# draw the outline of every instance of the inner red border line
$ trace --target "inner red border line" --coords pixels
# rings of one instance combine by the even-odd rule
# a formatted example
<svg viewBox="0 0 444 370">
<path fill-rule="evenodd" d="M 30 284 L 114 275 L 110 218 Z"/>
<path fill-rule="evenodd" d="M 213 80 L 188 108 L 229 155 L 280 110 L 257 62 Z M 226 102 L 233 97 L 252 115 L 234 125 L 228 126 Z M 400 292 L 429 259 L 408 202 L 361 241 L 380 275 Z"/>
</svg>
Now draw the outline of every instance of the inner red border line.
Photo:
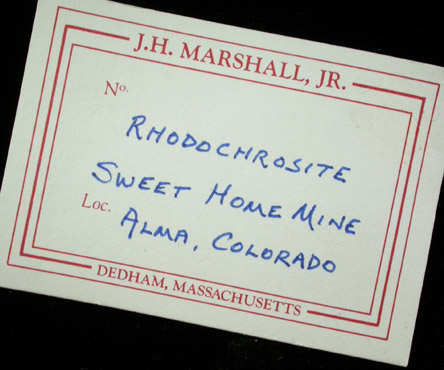
<svg viewBox="0 0 444 370">
<path fill-rule="evenodd" d="M 217 75 L 223 77 L 229 77 L 248 82 L 252 82 L 291 90 L 300 92 L 301 90 L 294 88 L 285 87 L 271 84 L 266 84 L 261 82 L 224 75 L 182 66 L 147 59 L 100 49 L 83 45 L 73 44 L 71 49 L 71 53 L 74 45 L 75 46 L 87 49 L 106 53 L 155 63 L 188 70 L 208 73 Z M 268 294 L 274 296 L 296 301 L 306 303 L 332 308 L 340 309 L 344 311 L 358 313 L 368 315 L 369 313 L 358 311 L 340 307 L 336 307 L 329 305 L 297 299 L 292 297 L 288 297 L 280 296 L 269 293 L 253 290 L 252 291 L 263 294 Z M 407 132 L 408 133 L 410 125 L 411 113 L 395 109 L 367 103 L 334 97 L 334 98 L 343 100 L 354 103 L 372 106 L 404 113 L 408 113 L 410 116 Z M 71 254 L 45 248 L 34 246 L 36 231 L 34 234 L 33 248 L 69 255 Z M 401 170 L 404 153 L 404 149 L 400 162 L 398 177 Z M 65 79 L 65 86 L 68 74 L 70 62 L 69 61 Z M 44 194 L 44 192 L 40 204 L 39 215 L 40 215 Z M 247 288 L 232 286 L 234 288 L 245 290 Z M 59 109 L 59 114 L 63 101 L 63 93 L 62 98 L 61 105 Z M 58 123 L 58 119 L 57 121 L 55 130 L 57 132 Z M 47 175 L 49 174 L 50 163 L 48 166 Z M 44 190 L 46 187 L 46 183 L 47 177 L 46 175 Z M 78 257 L 92 258 L 88 256 L 80 256 Z M 56 133 L 55 132 L 53 142 L 54 144 Z M 406 141 L 404 142 L 404 148 L 405 150 Z M 221 284 L 217 282 L 210 282 L 212 283 Z M 396 187 L 395 192 L 394 198 L 396 195 Z M 110 262 L 116 263 L 112 261 L 106 261 Z M 323 96 L 325 95 L 317 94 Z M 406 139 L 407 141 L 407 134 Z"/>
<path fill-rule="evenodd" d="M 65 29 L 63 40 L 65 40 L 67 28 L 69 29 L 71 28 L 79 30 L 84 30 L 88 32 L 113 36 L 117 35 L 112 35 L 98 31 L 85 29 L 79 27 L 68 25 Z M 236 79 L 248 81 L 283 88 L 287 87 L 277 85 L 267 84 L 256 81 L 238 78 L 231 76 L 220 74 L 213 73 L 216 75 L 219 75 L 225 77 L 231 77 Z M 351 101 L 353 102 L 366 105 L 397 111 L 404 113 L 409 113 L 407 112 L 395 109 L 362 102 L 356 101 Z M 338 97 L 331 96 L 320 94 L 315 95 L 326 96 L 332 98 L 346 101 L 350 101 L 350 100 Z M 51 261 L 77 265 L 66 261 L 53 260 L 49 258 L 45 258 L 46 260 Z M 301 302 L 316 304 L 327 307 L 333 307 L 326 305 L 320 304 L 313 302 L 308 302 L 301 300 L 296 301 Z M 357 311 L 344 308 L 339 308 L 345 311 L 360 313 L 362 313 Z M 196 71 L 207 72 L 192 68 L 182 67 L 184 68 Z M 303 91 L 295 88 L 287 88 L 295 91 Z M 26 256 L 38 258 L 40 256 L 35 256 L 24 254 Z M 282 297 L 291 300 L 296 300 L 296 299 L 289 297 Z M 40 249 L 44 250 L 44 248 L 35 247 L 36 249 Z M 137 58 L 140 59 L 150 61 L 149 59 Z M 259 292 L 265 294 L 274 295 L 269 293 Z M 61 49 L 61 54 L 63 51 L 63 46 Z M 239 289 L 246 289 L 244 288 L 236 287 Z M 78 265 L 80 267 L 85 267 L 82 265 Z M 91 268 L 91 266 L 86 266 L 87 268 Z M 129 38 L 122 37 L 126 40 Z M 56 80 L 53 84 L 56 85 Z M 311 92 L 304 91 L 310 94 Z M 59 60 L 61 56 L 59 53 Z M 157 61 L 151 61 L 158 63 Z M 183 66 L 175 66 L 177 67 L 181 67 Z M 88 258 L 90 257 L 84 256 L 82 256 Z M 58 251 L 52 251 L 55 252 L 60 252 Z M 47 175 L 45 179 L 46 181 Z M 57 23 L 57 16 L 56 21 Z M 55 31 L 55 24 L 54 29 Z"/>
</svg>

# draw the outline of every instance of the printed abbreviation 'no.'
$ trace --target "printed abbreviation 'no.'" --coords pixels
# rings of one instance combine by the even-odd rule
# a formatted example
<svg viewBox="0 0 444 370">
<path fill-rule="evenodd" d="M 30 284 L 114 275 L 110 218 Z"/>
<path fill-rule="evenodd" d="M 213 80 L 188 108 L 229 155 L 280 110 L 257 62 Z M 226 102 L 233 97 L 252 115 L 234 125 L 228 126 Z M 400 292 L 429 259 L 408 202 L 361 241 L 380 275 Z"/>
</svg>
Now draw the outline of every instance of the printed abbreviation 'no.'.
<svg viewBox="0 0 444 370">
<path fill-rule="evenodd" d="M 106 85 L 104 94 L 107 95 L 117 96 L 118 92 L 119 94 L 124 92 L 128 93 L 129 91 L 125 85 L 118 82 L 111 83 L 108 81 L 106 81 Z"/>
</svg>

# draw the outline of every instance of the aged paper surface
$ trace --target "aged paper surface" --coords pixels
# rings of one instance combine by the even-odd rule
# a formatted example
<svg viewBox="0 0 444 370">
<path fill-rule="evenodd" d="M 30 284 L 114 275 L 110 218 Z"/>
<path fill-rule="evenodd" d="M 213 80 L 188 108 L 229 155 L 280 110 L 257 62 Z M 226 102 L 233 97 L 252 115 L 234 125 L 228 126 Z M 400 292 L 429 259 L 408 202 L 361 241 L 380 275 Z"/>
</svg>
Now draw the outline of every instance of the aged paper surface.
<svg viewBox="0 0 444 370">
<path fill-rule="evenodd" d="M 407 361 L 443 170 L 442 98 L 439 94 L 444 72 L 441 68 L 346 49 L 204 22 L 102 1 L 43 1 L 39 3 L 1 196 L 1 210 L 0 281 L 3 286 L 116 307 L 320 349 L 404 365 Z"/>
</svg>

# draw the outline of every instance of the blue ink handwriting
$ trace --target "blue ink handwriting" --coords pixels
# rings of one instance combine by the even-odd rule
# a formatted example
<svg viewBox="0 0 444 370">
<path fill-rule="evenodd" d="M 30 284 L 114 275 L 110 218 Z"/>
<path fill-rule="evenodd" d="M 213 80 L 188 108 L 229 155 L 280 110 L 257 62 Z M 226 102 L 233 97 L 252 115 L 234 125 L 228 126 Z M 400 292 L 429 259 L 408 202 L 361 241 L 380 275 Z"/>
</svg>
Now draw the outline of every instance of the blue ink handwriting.
<svg viewBox="0 0 444 370">
<path fill-rule="evenodd" d="M 218 157 L 231 158 L 237 160 L 243 159 L 250 162 L 263 169 L 274 168 L 296 174 L 301 173 L 315 175 L 320 178 L 326 178 L 328 177 L 341 183 L 346 183 L 346 175 L 351 169 L 345 166 L 335 167 L 328 164 L 305 161 L 301 158 L 293 159 L 289 160 L 283 156 L 279 156 L 271 155 L 266 149 L 256 149 L 253 147 L 244 147 L 233 145 L 229 142 L 214 144 L 210 143 L 210 141 L 197 139 L 189 133 L 181 135 L 175 131 L 168 131 L 166 126 L 158 127 L 146 125 L 147 119 L 145 115 L 138 115 L 133 117 L 130 125 L 126 132 L 126 136 L 140 141 L 144 141 L 158 144 L 162 142 L 168 145 L 184 149 L 189 149 L 194 148 L 195 151 L 202 153 L 215 153 Z"/>
<path fill-rule="evenodd" d="M 256 248 L 254 244 L 244 243 L 239 241 L 235 242 L 230 241 L 235 237 L 232 232 L 226 232 L 217 236 L 212 243 L 213 249 L 221 252 L 228 251 L 234 254 L 237 254 L 252 258 L 256 260 L 271 261 L 274 265 L 278 264 L 288 268 L 292 266 L 298 266 L 303 270 L 309 271 L 318 269 L 323 270 L 328 273 L 333 273 L 336 269 L 336 264 L 332 261 L 328 260 L 322 261 L 320 258 L 313 254 L 309 258 L 305 256 L 303 252 L 297 254 L 293 253 L 293 254 L 286 250 L 280 250 L 277 252 L 270 248 Z"/>
<path fill-rule="evenodd" d="M 98 162 L 97 167 L 99 171 L 91 173 L 92 177 L 102 184 L 114 183 L 117 188 L 129 188 L 134 187 L 142 191 L 147 191 L 151 190 L 156 194 L 164 195 L 171 194 L 177 199 L 182 192 L 191 190 L 191 187 L 187 186 L 181 186 L 173 185 L 167 181 L 158 181 L 153 177 L 141 177 L 136 180 L 135 176 L 125 176 L 120 172 L 114 173 L 115 169 L 119 168 L 115 162 L 109 161 L 107 162 Z"/>
<path fill-rule="evenodd" d="M 158 226 L 150 229 L 147 221 L 143 221 L 143 226 L 139 227 L 138 233 L 141 235 L 163 238 L 175 243 L 182 242 L 184 245 L 187 244 L 188 238 L 188 233 L 185 229 L 181 229 L 175 232 L 172 232 L 169 227 L 162 226 Z M 120 224 L 123 228 L 127 224 L 129 225 L 128 238 L 130 241 L 133 237 L 133 235 L 139 222 L 138 213 L 135 208 L 129 207 L 129 209 L 122 219 Z"/>
<path fill-rule="evenodd" d="M 224 187 L 216 183 L 204 204 L 217 203 L 223 206 L 241 210 L 244 213 L 254 215 L 264 218 L 282 219 L 282 205 L 265 205 L 259 201 L 247 200 L 243 197 L 238 195 L 232 195 L 232 183 Z M 308 210 L 309 206 L 305 202 L 291 217 L 292 220 L 300 221 L 306 224 L 312 232 L 322 226 L 327 226 L 339 231 L 343 230 L 347 235 L 356 235 L 355 226 L 362 221 L 356 218 L 350 219 L 345 216 L 341 216 L 340 220 L 327 217 L 323 214 L 319 215 L 316 203 Z"/>
</svg>

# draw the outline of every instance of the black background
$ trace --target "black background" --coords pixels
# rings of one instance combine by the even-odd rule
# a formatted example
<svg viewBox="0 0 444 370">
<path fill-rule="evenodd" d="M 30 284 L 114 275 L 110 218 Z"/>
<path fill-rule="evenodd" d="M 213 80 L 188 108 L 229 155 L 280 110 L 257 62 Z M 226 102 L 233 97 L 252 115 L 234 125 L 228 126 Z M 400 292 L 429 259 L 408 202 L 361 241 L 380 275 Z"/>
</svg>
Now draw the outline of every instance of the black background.
<svg viewBox="0 0 444 370">
<path fill-rule="evenodd" d="M 0 289 L 0 310 L 1 368 L 41 367 L 63 369 L 131 369 L 135 368 L 154 369 L 176 368 L 189 369 L 392 369 L 397 367 L 374 362 L 222 331 L 89 304 L 4 289 Z M 147 1 L 121 1 L 121 2 L 177 14 L 253 29 L 358 49 L 444 66 L 444 54 L 441 47 L 444 33 L 441 28 L 440 11 L 426 2 L 417 2 L 413 8 L 406 3 L 401 7 L 392 2 L 345 3 L 305 1 L 243 2 L 220 0 L 191 2 Z M 444 369 L 443 310 L 444 303 L 443 284 L 442 226 L 444 206 L 441 198 L 438 209 L 408 369 Z M 13 3 L 2 11 L 1 79 L 2 99 L 1 140 L 1 163 L 4 167 L 17 104 L 36 5 L 34 0 Z"/>
</svg>

